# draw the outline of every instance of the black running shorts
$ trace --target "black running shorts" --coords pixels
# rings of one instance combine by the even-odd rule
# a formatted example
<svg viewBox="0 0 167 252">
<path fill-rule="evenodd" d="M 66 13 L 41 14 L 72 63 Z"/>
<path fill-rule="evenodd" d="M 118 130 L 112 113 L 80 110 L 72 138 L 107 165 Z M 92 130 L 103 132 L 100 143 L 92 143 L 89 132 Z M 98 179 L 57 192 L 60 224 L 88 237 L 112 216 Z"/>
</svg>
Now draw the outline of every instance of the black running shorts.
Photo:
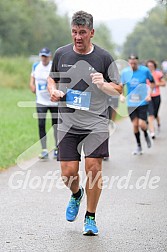
<svg viewBox="0 0 167 252">
<path fill-rule="evenodd" d="M 159 96 L 154 96 L 156 97 L 152 97 L 151 101 L 149 103 L 148 110 L 148 114 L 151 116 L 155 116 L 153 117 L 157 118 L 160 105 L 161 101 L 161 97 Z"/>
<path fill-rule="evenodd" d="M 100 158 L 107 157 L 109 156 L 108 147 L 108 140 L 109 134 L 107 133 L 89 133 L 83 134 L 75 133 L 77 134 L 67 132 L 67 133 L 60 131 L 59 130 L 58 137 L 58 161 L 81 161 L 81 153 L 82 147 L 85 157 L 94 158 Z"/>
<path fill-rule="evenodd" d="M 128 110 L 129 116 L 132 122 L 135 118 L 141 119 L 145 121 L 147 121 L 148 105 L 142 105 L 144 106 L 134 107 L 128 107 Z"/>
</svg>

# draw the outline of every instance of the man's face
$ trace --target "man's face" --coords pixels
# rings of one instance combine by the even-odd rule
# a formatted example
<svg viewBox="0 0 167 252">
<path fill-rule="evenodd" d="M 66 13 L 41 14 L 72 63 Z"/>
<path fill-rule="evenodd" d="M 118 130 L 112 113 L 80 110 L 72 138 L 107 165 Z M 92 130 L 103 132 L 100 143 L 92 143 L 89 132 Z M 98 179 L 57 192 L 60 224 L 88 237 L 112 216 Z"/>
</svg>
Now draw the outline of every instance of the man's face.
<svg viewBox="0 0 167 252">
<path fill-rule="evenodd" d="M 129 59 L 129 63 L 132 69 L 133 70 L 137 70 L 138 68 L 138 59 Z"/>
<path fill-rule="evenodd" d="M 46 66 L 49 64 L 50 60 L 50 56 L 47 57 L 47 56 L 42 55 L 41 58 L 42 63 L 45 67 Z"/>
<path fill-rule="evenodd" d="M 94 29 L 90 30 L 87 26 L 81 26 L 73 25 L 71 31 L 72 37 L 75 47 L 76 51 L 80 53 L 87 53 L 89 50 L 90 49 L 91 39 L 94 35 Z"/>
</svg>

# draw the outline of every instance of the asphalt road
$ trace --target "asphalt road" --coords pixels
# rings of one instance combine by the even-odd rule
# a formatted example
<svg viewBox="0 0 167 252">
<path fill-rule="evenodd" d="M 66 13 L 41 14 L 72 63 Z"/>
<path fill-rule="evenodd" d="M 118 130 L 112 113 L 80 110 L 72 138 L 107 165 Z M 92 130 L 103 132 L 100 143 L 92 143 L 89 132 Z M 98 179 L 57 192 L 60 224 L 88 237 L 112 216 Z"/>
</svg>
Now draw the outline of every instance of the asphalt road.
<svg viewBox="0 0 167 252">
<path fill-rule="evenodd" d="M 52 152 L 49 161 L 45 162 L 37 162 L 31 167 L 24 170 L 16 166 L 0 173 L 0 252 L 29 252 L 33 251 L 38 252 L 87 252 L 113 252 L 117 251 L 122 252 L 142 252 L 146 251 L 155 252 L 167 252 L 167 139 L 167 88 L 163 88 L 163 100 L 160 112 L 162 124 L 161 131 L 154 142 L 152 149 L 147 149 L 144 139 L 142 139 L 144 152 L 143 156 L 132 156 L 131 153 L 135 147 L 135 142 L 129 118 L 123 120 L 117 124 L 117 129 L 110 139 L 110 150 L 111 156 L 109 162 L 103 162 L 104 189 L 99 203 L 96 218 L 99 230 L 99 237 L 86 237 L 82 235 L 83 221 L 86 206 L 85 197 L 81 205 L 79 215 L 77 219 L 74 223 L 68 223 L 65 219 L 65 209 L 71 193 L 66 189 L 60 189 L 63 187 L 60 180 L 59 163 L 52 159 Z M 84 158 L 81 164 L 81 181 L 84 185 Z M 46 180 L 47 175 L 51 177 Z"/>
</svg>

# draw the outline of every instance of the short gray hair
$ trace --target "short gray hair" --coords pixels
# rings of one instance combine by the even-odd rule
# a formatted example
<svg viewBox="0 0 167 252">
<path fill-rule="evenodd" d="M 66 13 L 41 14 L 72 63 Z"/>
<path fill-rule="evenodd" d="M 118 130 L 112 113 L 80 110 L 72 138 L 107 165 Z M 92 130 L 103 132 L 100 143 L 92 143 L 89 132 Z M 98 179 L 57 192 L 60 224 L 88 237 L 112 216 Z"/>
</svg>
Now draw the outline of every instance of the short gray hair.
<svg viewBox="0 0 167 252">
<path fill-rule="evenodd" d="M 71 25 L 74 26 L 72 25 L 81 26 L 79 25 L 83 26 L 87 26 L 91 31 L 93 28 L 93 16 L 90 14 L 86 12 L 82 11 L 77 11 L 79 12 L 74 13 L 72 17 Z"/>
</svg>

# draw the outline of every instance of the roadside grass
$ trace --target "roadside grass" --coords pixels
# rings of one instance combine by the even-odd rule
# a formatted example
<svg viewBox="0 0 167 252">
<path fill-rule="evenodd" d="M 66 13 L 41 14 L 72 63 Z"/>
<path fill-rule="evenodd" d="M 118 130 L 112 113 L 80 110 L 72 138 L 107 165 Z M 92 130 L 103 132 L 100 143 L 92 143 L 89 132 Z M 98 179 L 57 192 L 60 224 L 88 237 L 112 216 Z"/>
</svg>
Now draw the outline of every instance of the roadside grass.
<svg viewBox="0 0 167 252">
<path fill-rule="evenodd" d="M 21 101 L 35 101 L 35 96 L 31 93 L 29 89 L 16 89 L 0 87 L 0 104 L 1 102 L 0 109 L 0 170 L 11 166 L 15 164 L 18 156 L 22 153 L 28 148 L 34 145 L 39 140 L 38 133 L 37 119 L 33 119 L 33 114 L 37 110 L 34 108 L 28 108 L 18 107 L 17 103 Z M 33 148 L 33 151 L 27 155 L 27 158 L 31 158 L 36 154 Z M 39 155 L 40 148 L 40 144 L 39 142 L 35 149 Z M 50 120 L 47 120 L 47 130 L 52 126 Z"/>
<path fill-rule="evenodd" d="M 37 120 L 33 118 L 33 114 L 37 110 L 34 108 L 24 108 L 18 107 L 17 103 L 20 101 L 35 101 L 35 95 L 31 93 L 31 92 L 28 86 L 30 76 L 31 68 L 32 63 L 27 58 L 23 57 L 18 57 L 12 58 L 2 57 L 0 60 L 0 118 L 0 170 L 7 168 L 15 164 L 18 156 L 22 153 L 28 148 L 38 141 L 38 133 Z"/>
<path fill-rule="evenodd" d="M 116 121 L 120 120 L 128 116 L 127 105 L 126 107 L 126 102 L 124 103 L 119 102 L 119 104 L 116 117 Z"/>
<path fill-rule="evenodd" d="M 19 108 L 16 103 L 22 100 L 32 100 L 34 98 L 28 89 L 17 89 L 7 88 L 1 87 L 0 96 L 1 105 L 0 108 L 0 143 L 1 141 L 0 148 L 0 168 L 5 168 L 10 166 L 14 164 L 17 157 L 22 152 L 31 144 L 35 141 L 37 141 L 37 133 L 35 120 L 33 120 L 32 115 L 34 109 L 30 108 Z"/>
<path fill-rule="evenodd" d="M 0 87 L 22 88 L 26 88 L 28 84 L 31 68 L 32 63 L 28 60 L 28 58 L 23 57 L 19 57 L 11 58 L 4 57 L 0 58 L 0 78 L 1 82 L 0 83 Z"/>
</svg>

